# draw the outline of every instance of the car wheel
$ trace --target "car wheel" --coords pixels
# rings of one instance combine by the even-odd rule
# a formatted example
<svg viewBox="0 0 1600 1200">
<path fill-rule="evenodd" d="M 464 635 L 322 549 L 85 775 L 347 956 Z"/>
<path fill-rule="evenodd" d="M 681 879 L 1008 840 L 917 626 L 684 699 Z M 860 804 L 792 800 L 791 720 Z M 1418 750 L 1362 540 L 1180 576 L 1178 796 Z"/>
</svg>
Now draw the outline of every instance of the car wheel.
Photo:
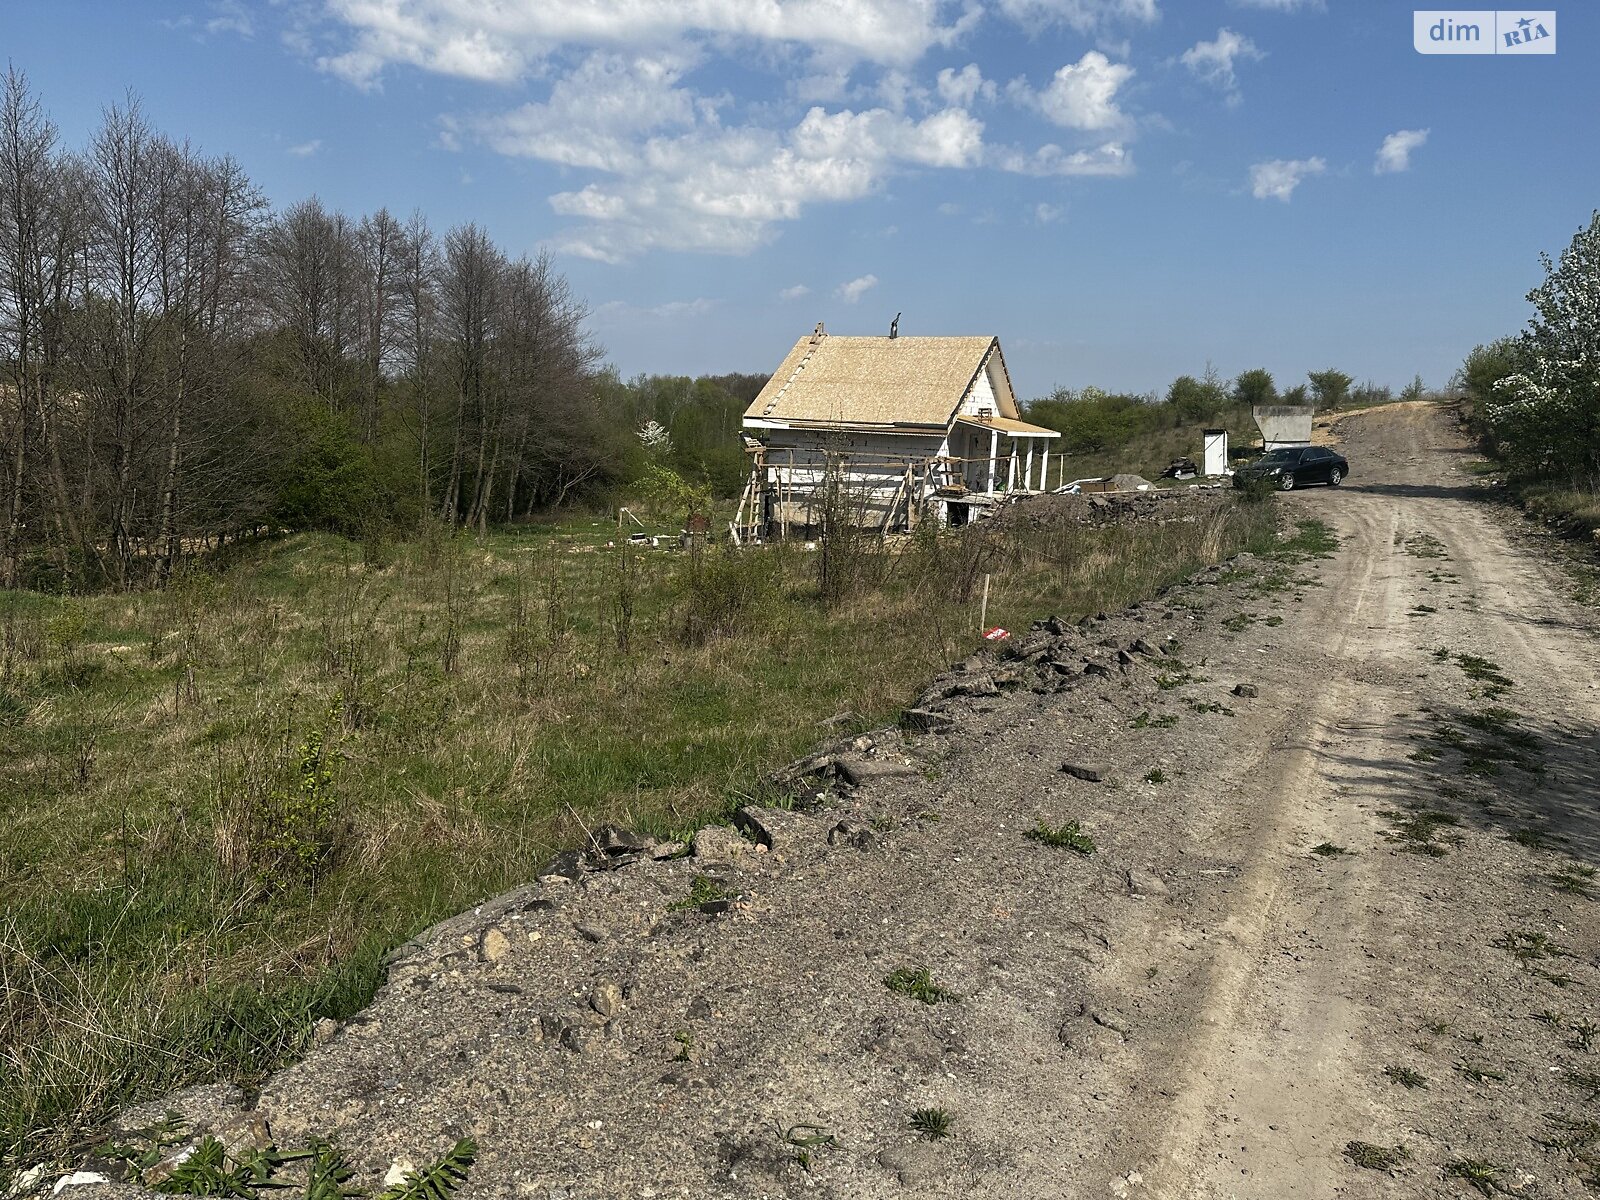
<svg viewBox="0 0 1600 1200">
<path fill-rule="evenodd" d="M 1286 471 L 1280 476 L 1278 486 L 1281 491 L 1288 491 L 1293 489 L 1295 485 L 1295 479 L 1292 472 Z"/>
<path fill-rule="evenodd" d="M 1331 470 L 1329 482 L 1330 486 L 1338 487 L 1343 479 L 1343 474 L 1340 468 L 1335 467 Z"/>
</svg>

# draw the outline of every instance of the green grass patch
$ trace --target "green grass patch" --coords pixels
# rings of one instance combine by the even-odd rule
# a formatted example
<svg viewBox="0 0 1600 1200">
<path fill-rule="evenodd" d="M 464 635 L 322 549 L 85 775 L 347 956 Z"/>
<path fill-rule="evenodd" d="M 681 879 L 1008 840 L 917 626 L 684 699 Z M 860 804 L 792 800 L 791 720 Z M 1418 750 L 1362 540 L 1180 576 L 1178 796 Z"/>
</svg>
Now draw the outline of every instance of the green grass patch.
<svg viewBox="0 0 1600 1200">
<path fill-rule="evenodd" d="M 731 900 L 735 897 L 736 893 L 730 890 L 720 881 L 710 876 L 701 874 L 694 877 L 688 893 L 684 898 L 674 902 L 668 906 L 668 911 L 689 911 Z"/>
<path fill-rule="evenodd" d="M 1427 1084 L 1426 1078 L 1414 1069 L 1400 1065 L 1390 1065 L 1384 1069 L 1384 1075 L 1393 1082 L 1409 1090 L 1413 1089 L 1426 1088 Z"/>
<path fill-rule="evenodd" d="M 930 1006 L 941 1003 L 960 1001 L 959 995 L 933 982 L 930 969 L 924 967 L 920 968 L 902 967 L 893 971 L 883 979 L 883 984 L 891 991 Z"/>
<path fill-rule="evenodd" d="M 1445 1176 L 1460 1179 L 1484 1196 L 1492 1196 L 1498 1194 L 1512 1194 L 1501 1178 L 1506 1169 L 1504 1166 L 1484 1160 L 1460 1159 L 1447 1162 L 1444 1167 Z"/>
<path fill-rule="evenodd" d="M 1023 834 L 1025 838 L 1051 847 L 1065 849 L 1086 856 L 1094 854 L 1097 847 L 1091 837 L 1082 831 L 1078 822 L 1074 820 L 1054 827 L 1041 821 Z"/>
<path fill-rule="evenodd" d="M 908 1128 L 928 1140 L 941 1140 L 951 1135 L 954 1122 L 953 1115 L 943 1108 L 918 1108 L 910 1114 Z"/>
<path fill-rule="evenodd" d="M 1358 1167 L 1379 1170 L 1387 1172 L 1392 1171 L 1410 1158 L 1410 1154 L 1404 1145 L 1383 1146 L 1361 1141 L 1349 1141 L 1343 1149 L 1342 1154 Z"/>
<path fill-rule="evenodd" d="M 1179 717 L 1175 714 L 1164 714 L 1154 717 L 1147 711 L 1143 711 L 1134 718 L 1131 726 L 1135 729 L 1156 728 L 1160 729 L 1173 727 L 1178 723 Z"/>
<path fill-rule="evenodd" d="M 1460 825 L 1459 819 L 1452 814 L 1423 807 L 1418 807 L 1407 811 L 1391 810 L 1381 814 L 1394 825 L 1383 833 L 1385 837 L 1400 844 L 1403 850 L 1431 857 L 1444 857 L 1448 852 L 1448 844 L 1457 839 L 1446 831 Z"/>
</svg>

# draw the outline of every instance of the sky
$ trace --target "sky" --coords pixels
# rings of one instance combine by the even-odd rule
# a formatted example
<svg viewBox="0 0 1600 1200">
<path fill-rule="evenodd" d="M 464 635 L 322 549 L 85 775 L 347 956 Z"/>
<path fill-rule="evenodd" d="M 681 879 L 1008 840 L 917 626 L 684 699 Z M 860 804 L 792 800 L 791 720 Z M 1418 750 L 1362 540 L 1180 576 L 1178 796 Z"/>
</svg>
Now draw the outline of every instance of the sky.
<svg viewBox="0 0 1600 1200">
<path fill-rule="evenodd" d="M 277 206 L 313 195 L 349 213 L 424 211 L 436 229 L 476 220 L 513 256 L 548 249 L 590 309 L 593 333 L 621 374 L 767 372 L 819 320 L 833 333 L 884 335 L 897 312 L 902 334 L 997 334 L 1020 397 L 1042 396 L 1058 386 L 1161 392 L 1177 374 L 1267 367 L 1285 387 L 1326 366 L 1399 388 L 1415 374 L 1440 387 L 1473 345 L 1521 328 L 1542 251 L 1557 254 L 1600 205 L 1600 4 L 1560 7 L 1555 55 L 1420 55 L 1413 47 L 1413 8 L 1375 0 L 7 0 L 0 4 L 0 54 L 28 75 L 69 145 L 82 145 L 108 105 L 135 94 L 155 126 L 208 152 L 232 154 Z"/>
</svg>

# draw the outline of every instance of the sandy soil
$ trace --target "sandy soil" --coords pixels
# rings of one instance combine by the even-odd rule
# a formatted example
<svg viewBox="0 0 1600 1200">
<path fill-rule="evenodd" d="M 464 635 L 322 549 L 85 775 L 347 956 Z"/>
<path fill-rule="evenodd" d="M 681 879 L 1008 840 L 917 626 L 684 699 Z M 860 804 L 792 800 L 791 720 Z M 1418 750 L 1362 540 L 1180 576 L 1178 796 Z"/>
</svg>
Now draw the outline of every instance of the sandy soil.
<svg viewBox="0 0 1600 1200">
<path fill-rule="evenodd" d="M 1585 1195 L 1586 1157 L 1600 1158 L 1600 925 L 1583 866 L 1600 860 L 1600 675 L 1596 614 L 1573 606 L 1561 572 L 1462 472 L 1463 444 L 1448 413 L 1426 405 L 1382 408 L 1343 421 L 1337 431 L 1353 467 L 1347 485 L 1279 497 L 1292 518 L 1325 521 L 1341 538 L 1332 556 L 1293 564 L 1244 560 L 1139 607 L 1053 638 L 1032 662 L 972 665 L 941 682 L 971 692 L 934 700 L 955 728 L 844 752 L 862 783 L 818 812 L 766 814 L 768 847 L 707 835 L 694 858 L 651 862 L 525 888 L 423 935 L 400 956 L 376 1004 L 266 1086 L 258 1106 L 280 1142 L 337 1133 L 369 1182 L 400 1157 L 420 1161 L 470 1133 L 481 1157 L 464 1194 L 562 1200 L 607 1197 L 1357 1197 Z M 922 967 L 953 997 L 925 1005 L 884 985 L 897 968 Z M 1075 820 L 1096 843 L 1090 856 L 1026 839 L 1028 828 Z M 679 907 L 698 874 L 740 896 L 723 916 Z M 908 1128 L 913 1110 L 944 1109 L 951 1136 L 933 1141 Z M 1357 1165 L 1351 1142 L 1406 1151 L 1390 1168 Z M 1063 764 L 1095 768 L 1094 782 L 1063 772 Z"/>
</svg>

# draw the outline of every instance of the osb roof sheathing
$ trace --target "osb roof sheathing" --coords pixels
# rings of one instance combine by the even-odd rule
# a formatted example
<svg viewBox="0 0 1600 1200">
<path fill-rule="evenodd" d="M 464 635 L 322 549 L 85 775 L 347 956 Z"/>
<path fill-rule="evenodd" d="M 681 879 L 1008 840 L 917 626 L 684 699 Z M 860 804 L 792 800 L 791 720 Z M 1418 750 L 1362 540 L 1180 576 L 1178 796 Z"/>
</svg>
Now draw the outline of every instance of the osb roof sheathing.
<svg viewBox="0 0 1600 1200">
<path fill-rule="evenodd" d="M 996 357 L 997 416 L 1019 416 L 996 338 L 981 336 L 844 337 L 825 334 L 815 341 L 809 334 L 798 341 L 745 414 L 746 419 L 853 424 L 946 426 L 992 351 Z"/>
<path fill-rule="evenodd" d="M 1060 432 L 1018 420 L 997 416 L 988 419 L 972 416 L 962 416 L 957 419 L 958 423 L 981 429 L 994 429 L 1009 435 L 1045 438 L 1058 438 Z"/>
</svg>

